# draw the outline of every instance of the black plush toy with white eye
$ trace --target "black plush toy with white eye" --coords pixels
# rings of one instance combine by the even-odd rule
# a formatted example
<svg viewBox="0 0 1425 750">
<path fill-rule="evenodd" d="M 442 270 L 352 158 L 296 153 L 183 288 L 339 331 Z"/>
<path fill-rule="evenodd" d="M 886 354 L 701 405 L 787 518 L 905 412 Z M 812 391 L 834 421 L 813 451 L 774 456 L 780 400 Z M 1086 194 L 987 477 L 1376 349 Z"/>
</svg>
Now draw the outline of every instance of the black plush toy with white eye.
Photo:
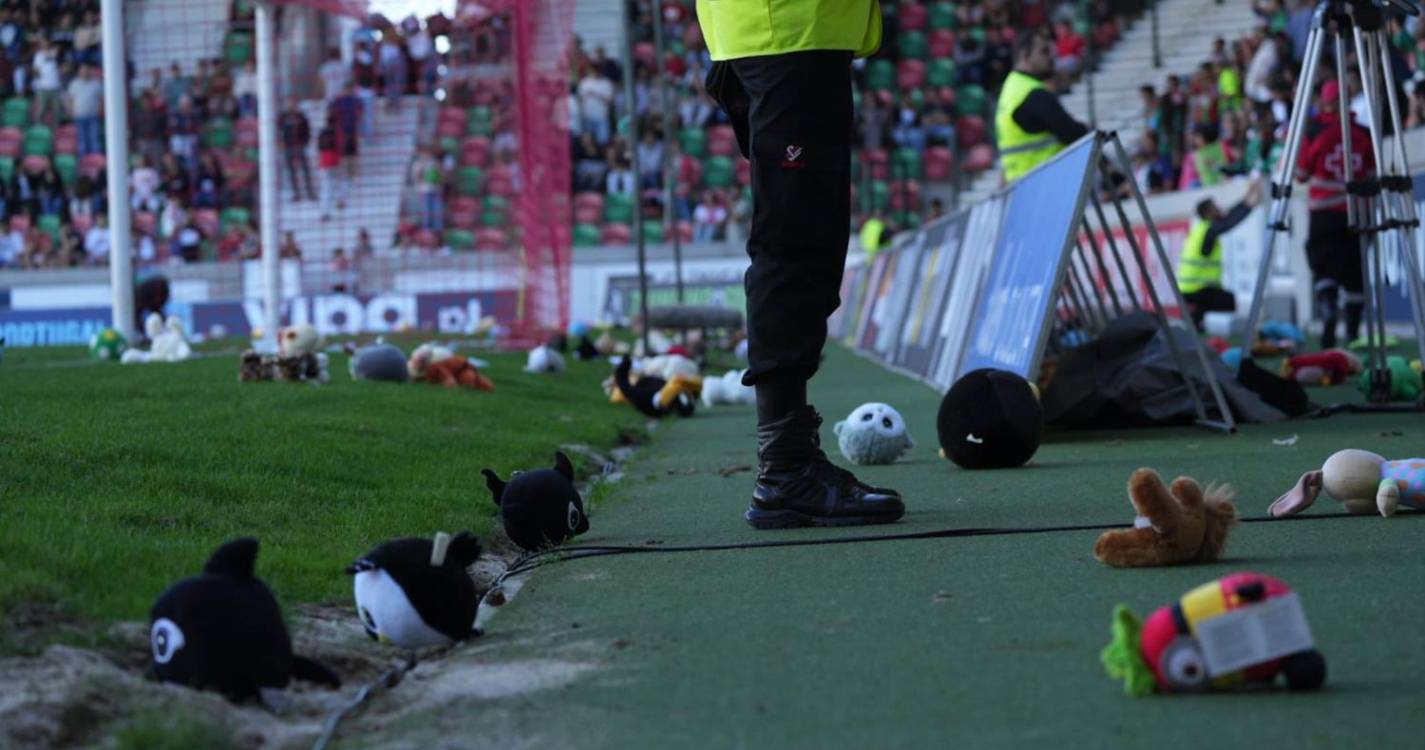
<svg viewBox="0 0 1425 750">
<path fill-rule="evenodd" d="M 563 452 L 556 452 L 554 468 L 526 472 L 516 472 L 507 483 L 488 468 L 482 471 L 500 513 L 505 532 L 515 544 L 526 550 L 533 551 L 557 545 L 588 530 L 589 524 L 582 501 L 573 485 L 574 471 L 569 459 Z"/>
<path fill-rule="evenodd" d="M 277 601 L 269 588 L 253 575 L 259 542 L 249 537 L 227 542 L 209 558 L 201 575 L 180 581 L 163 593 L 151 609 L 150 643 L 153 668 L 160 680 L 220 692 L 234 700 L 259 697 L 264 690 L 285 688 L 293 677 L 338 688 L 341 681 L 324 665 L 293 655 L 290 638 Z"/>
<path fill-rule="evenodd" d="M 354 593 L 359 616 L 366 632 L 372 639 L 410 649 L 444 646 L 471 636 L 478 607 L 478 598 L 473 581 L 467 570 L 481 555 L 481 547 L 477 539 L 465 531 L 453 537 L 441 532 L 433 539 L 405 538 L 383 543 L 356 561 L 346 572 L 354 576 Z"/>
</svg>

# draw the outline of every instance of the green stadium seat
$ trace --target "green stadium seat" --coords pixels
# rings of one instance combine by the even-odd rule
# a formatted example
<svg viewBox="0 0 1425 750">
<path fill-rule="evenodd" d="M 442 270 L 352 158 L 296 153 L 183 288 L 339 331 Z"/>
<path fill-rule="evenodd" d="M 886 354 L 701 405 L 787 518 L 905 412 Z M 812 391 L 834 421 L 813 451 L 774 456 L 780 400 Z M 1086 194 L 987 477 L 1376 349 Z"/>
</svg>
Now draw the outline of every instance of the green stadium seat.
<svg viewBox="0 0 1425 750">
<path fill-rule="evenodd" d="M 232 121 L 227 118 L 218 117 L 211 120 L 208 124 L 204 126 L 201 140 L 204 147 L 215 149 L 229 149 L 235 144 L 235 134 Z"/>
<path fill-rule="evenodd" d="M 510 207 L 508 199 L 503 196 L 497 195 L 488 195 L 483 199 L 482 208 L 483 211 L 491 211 L 508 212 Z"/>
<path fill-rule="evenodd" d="M 900 59 L 926 59 L 929 54 L 928 42 L 925 33 L 918 31 L 901 31 L 897 41 L 897 45 Z"/>
<path fill-rule="evenodd" d="M 890 199 L 890 193 L 889 184 L 885 181 L 877 180 L 872 182 L 871 187 L 871 203 L 873 209 L 885 210 L 889 207 Z"/>
<path fill-rule="evenodd" d="M 867 69 L 866 79 L 868 88 L 874 91 L 887 91 L 894 90 L 896 83 L 896 72 L 894 64 L 890 60 L 882 59 L 875 59 L 870 62 Z"/>
<path fill-rule="evenodd" d="M 645 244 L 659 244 L 665 242 L 665 232 L 662 223 L 657 221 L 645 221 L 642 225 L 642 233 Z"/>
<path fill-rule="evenodd" d="M 505 210 L 484 210 L 481 215 L 481 226 L 487 228 L 502 229 L 508 224 L 508 212 Z"/>
<path fill-rule="evenodd" d="M 475 244 L 474 235 L 469 231 L 461 229 L 452 229 L 446 231 L 444 237 L 445 243 L 455 250 L 466 251 L 473 250 Z"/>
<path fill-rule="evenodd" d="M 229 33 L 224 45 L 224 58 L 231 65 L 235 67 L 243 67 L 253 56 L 254 41 L 251 33 L 235 31 Z"/>
<path fill-rule="evenodd" d="M 896 225 L 902 230 L 910 230 L 919 227 L 921 223 L 921 218 L 919 213 L 915 211 L 896 212 L 892 218 Z"/>
<path fill-rule="evenodd" d="M 447 136 L 438 139 L 438 144 L 442 154 L 458 154 L 461 143 L 461 139 L 457 137 Z"/>
<path fill-rule="evenodd" d="M 72 186 L 77 176 L 78 168 L 78 160 L 76 156 L 72 154 L 59 154 L 54 157 L 54 166 L 63 184 L 67 186 Z"/>
<path fill-rule="evenodd" d="M 14 176 L 16 164 L 14 157 L 0 157 L 0 180 L 9 181 Z"/>
<path fill-rule="evenodd" d="M 950 2 L 937 2 L 930 7 L 928 21 L 930 30 L 955 29 L 957 24 L 956 10 L 954 4 Z"/>
<path fill-rule="evenodd" d="M 635 202 L 633 194 L 623 193 L 611 193 L 606 196 L 604 212 L 604 218 L 606 222 L 628 224 L 632 223 Z"/>
<path fill-rule="evenodd" d="M 704 185 L 709 188 L 722 188 L 732 186 L 735 176 L 734 165 L 730 157 L 714 156 L 707 159 L 703 162 L 704 170 Z"/>
<path fill-rule="evenodd" d="M 980 85 L 970 84 L 959 88 L 956 92 L 956 112 L 958 116 L 973 115 L 983 116 L 987 114 L 987 94 Z"/>
<path fill-rule="evenodd" d="M 230 207 L 223 210 L 220 215 L 220 223 L 224 234 L 231 226 L 250 226 L 252 221 L 251 210 L 241 207 Z"/>
<path fill-rule="evenodd" d="M 923 157 L 920 151 L 910 148 L 901 148 L 894 151 L 891 175 L 898 179 L 923 179 Z"/>
<path fill-rule="evenodd" d="M 457 192 L 463 195 L 473 197 L 479 196 L 482 191 L 484 182 L 484 172 L 478 167 L 468 166 L 457 169 L 455 184 Z"/>
<path fill-rule="evenodd" d="M 43 214 L 38 217 L 36 225 L 38 229 L 45 232 L 50 235 L 52 239 L 58 242 L 60 229 L 62 224 L 60 216 L 55 214 Z"/>
<path fill-rule="evenodd" d="M 679 139 L 683 152 L 692 157 L 700 159 L 706 155 L 707 145 L 707 139 L 706 132 L 701 128 L 690 127 L 682 129 L 679 133 Z"/>
<path fill-rule="evenodd" d="M 467 135 L 489 137 L 493 135 L 493 111 L 487 106 L 475 106 L 467 109 Z"/>
<path fill-rule="evenodd" d="M 28 156 L 35 155 L 48 156 L 54 152 L 54 135 L 50 129 L 42 125 L 34 125 L 27 129 L 24 134 L 22 144 L 22 154 Z"/>
<path fill-rule="evenodd" d="M 585 247 L 596 246 L 600 244 L 600 230 L 597 225 L 585 223 L 575 224 L 573 231 L 572 238 L 573 245 L 577 247 Z"/>
<path fill-rule="evenodd" d="M 913 108 L 918 111 L 923 111 L 925 103 L 925 95 L 923 89 L 917 88 L 907 92 Z"/>
<path fill-rule="evenodd" d="M 13 97 L 5 101 L 3 108 L 0 112 L 0 127 L 17 127 L 22 128 L 28 125 L 31 106 L 30 100 L 20 97 Z"/>
<path fill-rule="evenodd" d="M 947 58 L 932 60 L 927 69 L 926 83 L 930 86 L 938 88 L 950 86 L 954 86 L 957 76 L 957 70 L 954 60 Z"/>
</svg>

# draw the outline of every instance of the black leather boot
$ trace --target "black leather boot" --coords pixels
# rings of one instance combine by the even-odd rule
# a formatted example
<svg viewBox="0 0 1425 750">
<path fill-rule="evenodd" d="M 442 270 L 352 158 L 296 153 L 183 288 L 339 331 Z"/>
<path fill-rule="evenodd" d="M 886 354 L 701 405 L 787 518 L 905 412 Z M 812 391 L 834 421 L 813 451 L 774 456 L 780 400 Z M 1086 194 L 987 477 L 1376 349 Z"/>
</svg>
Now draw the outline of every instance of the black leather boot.
<svg viewBox="0 0 1425 750">
<path fill-rule="evenodd" d="M 818 429 L 822 420 L 810 406 L 796 410 L 781 420 L 757 428 L 759 469 L 751 505 L 743 517 L 756 529 L 769 529 L 811 526 L 852 526 L 895 522 L 904 515 L 904 504 L 898 495 L 873 489 L 859 482 L 851 472 L 831 464 L 819 447 Z"/>
</svg>

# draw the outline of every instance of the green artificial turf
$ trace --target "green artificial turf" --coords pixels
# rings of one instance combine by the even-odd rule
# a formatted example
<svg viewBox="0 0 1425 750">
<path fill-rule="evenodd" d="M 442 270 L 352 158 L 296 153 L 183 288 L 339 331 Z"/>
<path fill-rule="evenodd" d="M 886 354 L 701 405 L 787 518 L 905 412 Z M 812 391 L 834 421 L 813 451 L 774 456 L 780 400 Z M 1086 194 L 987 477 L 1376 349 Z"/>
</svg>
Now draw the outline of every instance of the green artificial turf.
<svg viewBox="0 0 1425 750">
<path fill-rule="evenodd" d="M 492 527 L 494 508 L 479 469 L 489 466 L 506 476 L 512 470 L 548 466 L 559 444 L 578 443 L 607 448 L 641 421 L 631 409 L 607 404 L 598 386 L 608 366 L 571 361 L 563 377 L 523 374 L 523 354 L 482 354 L 497 390 L 492 394 L 409 384 L 353 382 L 344 355 L 332 355 L 332 384 L 237 383 L 237 353 L 213 354 L 179 364 L 122 365 L 89 361 L 81 348 L 48 350 L 8 350 L 0 367 L 0 601 L 0 611 L 27 619 L 37 609 L 63 621 L 100 624 L 115 620 L 144 620 L 155 597 L 174 580 L 198 572 L 207 556 L 225 540 L 250 534 L 262 540 L 257 569 L 284 601 L 345 601 L 351 594 L 343 566 L 385 538 L 471 529 L 484 537 Z"/>
<path fill-rule="evenodd" d="M 502 698 L 481 690 L 391 723 L 358 717 L 342 734 L 347 747 L 441 743 L 475 728 L 500 745 L 599 748 L 660 747 L 1136 747 L 1419 747 L 1425 724 L 1419 703 L 1425 663 L 1408 633 L 1424 619 L 1425 516 L 1414 515 L 1247 523 L 1233 530 L 1220 563 L 1159 569 L 1111 570 L 1091 557 L 1096 531 L 603 558 L 555 564 L 537 571 L 517 598 L 490 622 L 485 638 L 447 658 L 490 666 L 539 659 L 571 659 L 594 667 L 555 692 Z M 1394 457 L 1425 453 L 1425 422 L 1419 414 L 1357 415 L 1244 427 L 1233 437 L 1193 428 L 1051 434 L 1030 466 L 1016 470 L 970 473 L 938 460 L 933 421 L 939 394 L 837 349 L 812 385 L 812 397 L 828 419 L 822 434 L 835 454 L 831 423 L 865 400 L 887 401 L 903 412 L 919 445 L 905 461 L 858 471 L 864 480 L 901 489 L 910 511 L 895 528 L 753 532 L 741 521 L 751 484 L 754 416 L 749 408 L 724 408 L 664 426 L 579 543 L 635 545 L 827 538 L 870 531 L 1131 522 L 1125 481 L 1140 466 L 1234 484 L 1243 516 L 1261 516 L 1271 500 L 1338 448 L 1366 448 Z M 1116 603 L 1145 615 L 1199 584 L 1241 569 L 1279 576 L 1299 591 L 1329 674 L 1324 691 L 1306 694 L 1272 691 L 1133 699 L 1103 673 L 1098 660 Z M 1308 515 L 1339 510 L 1325 497 Z"/>
</svg>

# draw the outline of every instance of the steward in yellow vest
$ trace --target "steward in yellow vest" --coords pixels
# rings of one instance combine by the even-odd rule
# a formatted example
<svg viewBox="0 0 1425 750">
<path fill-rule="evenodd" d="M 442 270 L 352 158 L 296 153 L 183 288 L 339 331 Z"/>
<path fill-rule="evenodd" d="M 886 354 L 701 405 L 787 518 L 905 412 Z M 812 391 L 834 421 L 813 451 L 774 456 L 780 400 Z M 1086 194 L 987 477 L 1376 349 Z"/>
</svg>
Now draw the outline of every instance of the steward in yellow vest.
<svg viewBox="0 0 1425 750">
<path fill-rule="evenodd" d="M 1042 34 L 1024 34 L 1015 43 L 1015 67 L 1003 82 L 997 102 L 995 117 L 996 138 L 1006 184 L 1013 182 L 1087 133 L 1088 129 L 1065 111 L 1055 95 L 1044 87 L 1043 81 L 1054 73 L 1054 46 L 1052 40 Z"/>
<path fill-rule="evenodd" d="M 862 484 L 851 472 L 831 464 L 819 446 L 820 415 L 807 402 L 807 382 L 818 369 L 827 334 L 827 318 L 837 307 L 851 230 L 850 167 L 853 120 L 851 63 L 854 57 L 875 53 L 882 38 L 879 0 L 697 0 L 697 16 L 713 62 L 704 85 L 708 94 L 727 113 L 743 155 L 751 161 L 752 216 L 747 248 L 751 263 L 745 275 L 749 367 L 742 380 L 756 391 L 758 471 L 744 520 L 756 529 L 890 523 L 904 515 L 904 502 L 897 491 Z"/>
<path fill-rule="evenodd" d="M 1176 273 L 1177 286 L 1183 297 L 1195 326 L 1200 330 L 1206 312 L 1229 312 L 1237 310 L 1235 296 L 1222 286 L 1222 250 L 1220 237 L 1233 229 L 1250 215 L 1252 208 L 1260 201 L 1261 181 L 1254 181 L 1243 201 L 1224 214 L 1212 199 L 1204 199 L 1196 206 L 1197 215 L 1184 242 Z"/>
</svg>

